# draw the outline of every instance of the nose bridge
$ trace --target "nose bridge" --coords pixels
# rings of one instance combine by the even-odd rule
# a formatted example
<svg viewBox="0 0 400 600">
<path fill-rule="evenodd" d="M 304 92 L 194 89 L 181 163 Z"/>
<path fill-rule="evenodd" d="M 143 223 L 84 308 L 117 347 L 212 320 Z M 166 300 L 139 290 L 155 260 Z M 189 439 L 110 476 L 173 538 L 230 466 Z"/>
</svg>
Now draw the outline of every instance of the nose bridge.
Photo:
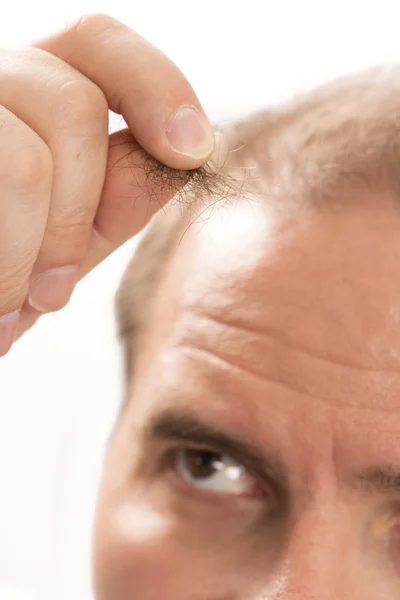
<svg viewBox="0 0 400 600">
<path fill-rule="evenodd" d="M 315 506 L 306 511 L 293 527 L 284 546 L 281 565 L 282 566 L 281 589 L 272 600 L 317 600 L 356 600 L 360 598 L 365 599 L 370 597 L 359 589 L 359 584 L 363 585 L 363 578 L 359 574 L 360 563 L 357 554 L 357 546 L 355 542 L 355 531 L 346 510 L 336 505 L 331 504 L 323 507 Z"/>
</svg>

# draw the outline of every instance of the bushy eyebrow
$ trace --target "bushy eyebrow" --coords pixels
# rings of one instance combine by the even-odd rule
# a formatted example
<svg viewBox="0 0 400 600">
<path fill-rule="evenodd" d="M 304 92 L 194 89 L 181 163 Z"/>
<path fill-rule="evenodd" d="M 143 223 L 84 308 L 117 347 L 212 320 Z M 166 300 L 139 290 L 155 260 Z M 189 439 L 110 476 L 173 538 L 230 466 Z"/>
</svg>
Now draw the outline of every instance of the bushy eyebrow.
<svg viewBox="0 0 400 600">
<path fill-rule="evenodd" d="M 355 486 L 359 489 L 370 492 L 387 493 L 400 492 L 400 470 L 390 465 L 384 466 L 375 466 L 370 468 L 359 474 L 355 478 Z"/>
<path fill-rule="evenodd" d="M 257 446 L 242 439 L 238 436 L 200 418 L 188 410 L 171 408 L 156 414 L 149 421 L 144 431 L 145 438 L 152 440 L 157 439 L 177 441 L 185 443 L 194 444 L 228 455 L 262 480 L 268 485 L 273 487 L 278 494 L 286 497 L 288 488 L 286 471 L 281 461 L 271 453 L 262 452 Z"/>
</svg>

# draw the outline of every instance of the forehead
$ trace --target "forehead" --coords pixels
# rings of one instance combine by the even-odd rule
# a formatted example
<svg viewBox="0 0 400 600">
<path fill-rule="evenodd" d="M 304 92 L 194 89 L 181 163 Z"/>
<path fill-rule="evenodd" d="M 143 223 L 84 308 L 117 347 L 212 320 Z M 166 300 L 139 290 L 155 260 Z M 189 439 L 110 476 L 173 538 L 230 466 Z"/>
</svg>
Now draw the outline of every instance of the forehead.
<svg viewBox="0 0 400 600">
<path fill-rule="evenodd" d="M 384 196 L 357 200 L 345 206 L 329 207 L 292 212 L 280 211 L 260 200 L 226 205 L 186 230 L 165 273 L 150 319 L 145 348 L 136 358 L 127 423 L 140 430 L 155 414 L 171 408 L 185 414 L 188 410 L 201 420 L 213 423 L 265 449 L 277 450 L 296 475 L 308 481 L 316 477 L 324 480 L 339 463 L 347 471 L 361 471 L 375 464 L 397 464 L 400 460 L 400 311 L 400 218 L 395 201 Z"/>
<path fill-rule="evenodd" d="M 237 395 L 237 413 L 251 401 L 258 410 L 262 398 L 267 398 L 270 410 L 273 397 L 279 397 L 278 410 L 282 412 L 282 393 L 271 395 L 262 382 L 276 383 L 285 387 L 285 405 L 289 405 L 293 396 L 298 410 L 304 405 L 299 399 L 322 401 L 336 407 L 380 409 L 391 412 L 400 409 L 400 219 L 395 200 L 383 195 L 357 198 L 347 204 L 290 211 L 280 210 L 258 198 L 223 206 L 192 225 L 183 235 L 162 283 L 151 320 L 151 353 L 159 356 L 159 382 L 163 371 L 174 374 L 174 381 L 168 376 L 169 385 L 189 388 L 193 380 L 208 386 L 213 395 L 216 382 L 229 391 L 232 404 Z M 216 369 L 209 378 L 212 357 L 240 370 L 234 375 L 232 369 Z M 187 348 L 207 353 L 208 360 L 188 360 Z M 260 384 L 255 390 L 255 377 Z"/>
<path fill-rule="evenodd" d="M 397 200 L 383 195 L 370 198 L 364 197 L 346 205 L 324 206 L 295 211 L 275 210 L 274 206 L 257 199 L 224 206 L 193 225 L 183 234 L 163 290 L 166 298 L 174 288 L 180 311 L 198 312 L 205 316 L 235 322 L 256 331 L 275 333 L 290 343 L 296 344 L 311 352 L 326 353 L 327 358 L 347 360 L 356 366 L 398 368 L 400 356 L 399 328 L 400 324 L 400 213 Z"/>
</svg>

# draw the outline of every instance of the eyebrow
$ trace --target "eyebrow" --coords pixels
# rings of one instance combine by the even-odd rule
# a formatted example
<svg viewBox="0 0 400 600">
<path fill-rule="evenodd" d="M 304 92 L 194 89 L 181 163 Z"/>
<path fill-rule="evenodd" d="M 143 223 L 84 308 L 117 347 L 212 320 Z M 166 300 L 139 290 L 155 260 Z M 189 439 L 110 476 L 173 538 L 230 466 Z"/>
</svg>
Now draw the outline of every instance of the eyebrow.
<svg viewBox="0 0 400 600">
<path fill-rule="evenodd" d="M 395 492 L 400 493 L 400 471 L 392 466 L 388 465 L 383 467 L 373 467 L 356 476 L 356 486 L 370 492 L 386 493 Z"/>
<path fill-rule="evenodd" d="M 289 496 L 288 480 L 286 471 L 281 460 L 273 453 L 260 450 L 257 445 L 245 440 L 238 435 L 225 430 L 187 410 L 168 408 L 151 417 L 144 431 L 144 437 L 148 440 L 166 440 L 198 445 L 207 449 L 223 454 L 227 454 L 254 474 L 265 484 L 272 487 L 282 500 L 287 500 Z M 356 488 L 368 493 L 400 493 L 400 470 L 391 465 L 371 467 L 353 477 L 353 482 Z"/>
<path fill-rule="evenodd" d="M 266 484 L 273 487 L 281 497 L 287 497 L 287 478 L 285 470 L 281 461 L 271 453 L 262 452 L 256 446 L 238 436 L 216 426 L 186 411 L 174 409 L 166 409 L 151 418 L 145 429 L 145 438 L 152 440 L 169 440 L 201 445 L 220 453 L 229 455 L 233 459 L 255 474 Z"/>
</svg>

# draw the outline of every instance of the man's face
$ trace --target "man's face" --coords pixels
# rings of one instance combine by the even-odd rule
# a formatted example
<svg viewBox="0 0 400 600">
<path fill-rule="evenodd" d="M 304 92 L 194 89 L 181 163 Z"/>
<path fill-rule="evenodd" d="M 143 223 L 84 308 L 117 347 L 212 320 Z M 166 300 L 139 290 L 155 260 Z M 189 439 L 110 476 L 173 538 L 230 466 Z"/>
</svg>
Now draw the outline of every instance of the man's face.
<svg viewBox="0 0 400 600">
<path fill-rule="evenodd" d="M 262 202 L 245 202 L 219 209 L 200 226 L 194 225 L 185 233 L 166 272 L 151 319 L 151 331 L 137 361 L 129 405 L 112 441 L 100 497 L 95 536 L 95 569 L 98 600 L 348 600 L 400 598 L 400 214 L 390 197 L 358 197 L 346 206 L 304 211 L 285 218 Z"/>
</svg>

